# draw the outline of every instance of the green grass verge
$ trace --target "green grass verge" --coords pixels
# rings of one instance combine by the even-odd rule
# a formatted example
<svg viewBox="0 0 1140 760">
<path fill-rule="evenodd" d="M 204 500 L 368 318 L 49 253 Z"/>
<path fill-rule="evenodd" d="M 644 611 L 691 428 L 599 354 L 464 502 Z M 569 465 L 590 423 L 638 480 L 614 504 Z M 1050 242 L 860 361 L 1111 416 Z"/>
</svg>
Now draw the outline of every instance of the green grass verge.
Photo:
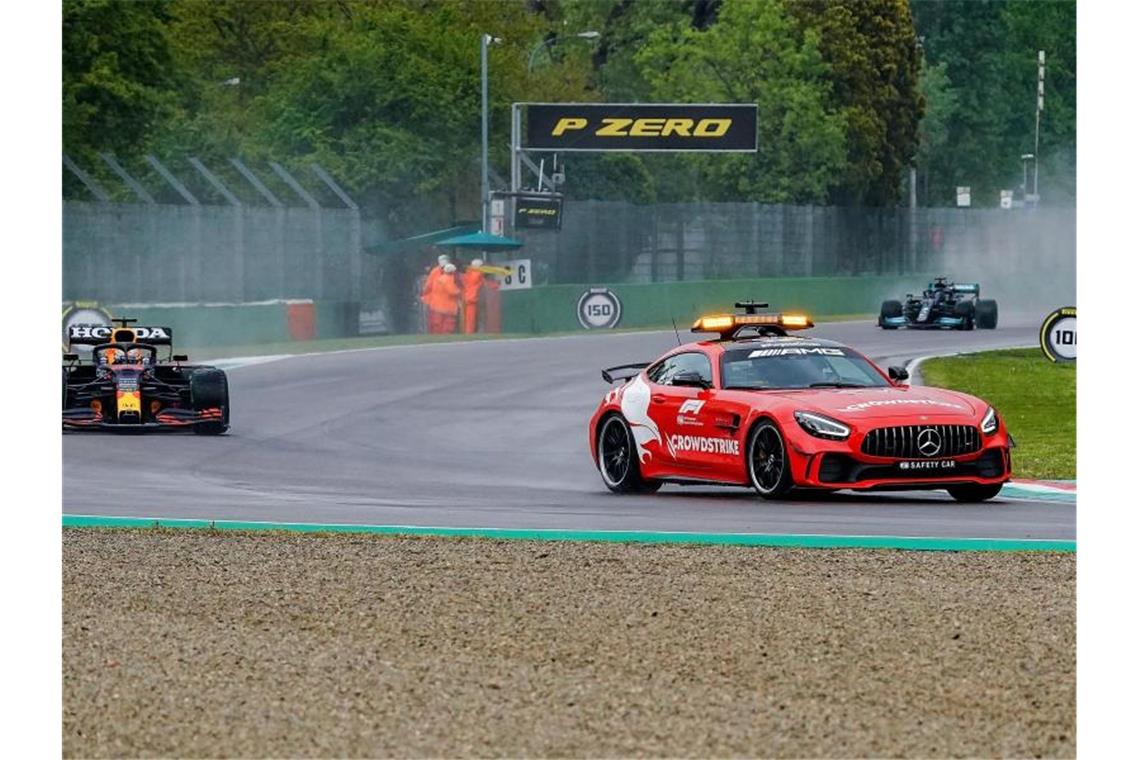
<svg viewBox="0 0 1140 760">
<path fill-rule="evenodd" d="M 239 346 L 187 347 L 193 361 L 202 361 L 240 357 L 285 354 L 303 354 L 342 350 L 363 349 L 396 346 L 527 338 L 544 338 L 588 334 L 585 330 L 545 333 L 539 336 L 523 333 L 486 334 L 464 335 L 460 334 L 448 335 L 411 334 L 321 339 L 306 341 L 291 341 Z M 835 315 L 814 319 L 819 323 L 869 319 L 873 315 L 861 314 Z M 671 324 L 653 327 L 615 329 L 610 333 L 654 332 L 673 329 Z M 688 325 L 679 325 L 684 340 L 688 334 Z"/>
<path fill-rule="evenodd" d="M 1049 362 L 1037 348 L 1005 350 L 930 360 L 922 364 L 921 372 L 924 384 L 963 391 L 984 399 L 996 408 L 1018 444 L 1012 453 L 1014 477 L 1049 479 L 1072 479 L 1076 477 L 1076 365 Z"/>
</svg>

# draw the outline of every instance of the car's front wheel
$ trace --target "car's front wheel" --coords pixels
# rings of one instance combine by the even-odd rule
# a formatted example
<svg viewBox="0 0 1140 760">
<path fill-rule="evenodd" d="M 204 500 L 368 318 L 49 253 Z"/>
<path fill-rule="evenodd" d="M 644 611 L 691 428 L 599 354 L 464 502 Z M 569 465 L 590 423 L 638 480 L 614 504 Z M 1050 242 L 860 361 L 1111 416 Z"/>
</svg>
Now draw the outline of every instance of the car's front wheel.
<svg viewBox="0 0 1140 760">
<path fill-rule="evenodd" d="M 792 484 L 790 469 L 785 442 L 777 426 L 770 421 L 765 420 L 755 427 L 750 435 L 747 449 L 748 463 L 748 471 L 752 485 L 764 499 L 773 499 L 782 496 L 789 490 Z"/>
<path fill-rule="evenodd" d="M 969 484 L 964 484 L 946 488 L 949 493 L 956 501 L 968 503 L 975 503 L 985 501 L 998 495 L 1002 488 L 1002 484 L 987 485 Z"/>
<path fill-rule="evenodd" d="M 624 418 L 614 413 L 604 420 L 598 433 L 597 452 L 597 462 L 603 481 L 609 490 L 618 493 L 650 493 L 656 491 L 661 485 L 660 481 L 646 479 L 641 476 L 639 459 L 632 432 Z"/>
<path fill-rule="evenodd" d="M 954 315 L 961 319 L 958 329 L 963 330 L 972 330 L 975 326 L 975 307 L 973 303 L 968 301 L 959 301 L 954 308 Z"/>
<path fill-rule="evenodd" d="M 221 418 L 213 421 L 197 423 L 192 430 L 198 435 L 220 435 L 229 429 L 229 402 L 227 377 L 223 371 L 215 368 L 201 368 L 193 371 L 190 377 L 190 391 L 192 406 L 195 411 L 203 411 L 209 409 L 221 409 Z"/>
<path fill-rule="evenodd" d="M 887 300 L 882 302 L 881 307 L 880 316 L 878 322 L 879 326 L 884 329 L 897 329 L 896 325 L 888 324 L 887 320 L 902 316 L 903 312 L 903 307 L 901 302 L 896 300 Z"/>
</svg>

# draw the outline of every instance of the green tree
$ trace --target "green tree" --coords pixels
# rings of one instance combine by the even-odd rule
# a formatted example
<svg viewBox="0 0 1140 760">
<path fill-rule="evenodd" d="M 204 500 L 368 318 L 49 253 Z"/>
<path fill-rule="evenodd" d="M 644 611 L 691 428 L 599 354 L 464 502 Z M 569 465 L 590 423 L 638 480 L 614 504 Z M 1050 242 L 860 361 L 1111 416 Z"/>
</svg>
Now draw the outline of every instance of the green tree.
<svg viewBox="0 0 1140 760">
<path fill-rule="evenodd" d="M 479 36 L 485 32 L 503 39 L 489 48 L 492 164 L 506 168 L 510 102 L 521 100 L 588 100 L 589 50 L 559 56 L 559 63 L 526 71 L 528 55 L 550 29 L 549 19 L 522 3 L 496 4 L 467 0 L 398 0 L 380 3 L 274 2 L 179 0 L 172 7 L 179 60 L 192 79 L 181 102 L 184 119 L 171 122 L 164 142 L 172 152 L 196 152 L 221 158 L 236 154 L 290 162 L 319 161 L 360 198 L 393 209 L 392 223 L 412 229 L 458 217 L 479 217 L 480 87 Z M 425 206 L 438 216 L 422 220 Z M 233 78 L 241 81 L 235 88 L 221 84 Z"/>
<path fill-rule="evenodd" d="M 952 87 L 944 64 L 930 65 L 924 61 L 920 77 L 920 87 L 925 105 L 923 118 L 919 125 L 919 148 L 916 159 L 923 187 L 928 183 L 928 167 L 934 159 L 944 151 L 949 140 L 951 124 L 958 114 L 958 104 L 957 93 Z"/>
<path fill-rule="evenodd" d="M 830 184 L 843 168 L 844 141 L 842 117 L 827 107 L 829 92 L 827 68 L 820 55 L 820 35 L 813 29 L 800 30 L 775 0 L 738 0 L 721 6 L 716 21 L 705 29 L 694 28 L 687 18 L 655 29 L 634 56 L 641 77 L 649 84 L 651 96 L 664 100 L 757 103 L 759 108 L 759 151 L 755 154 L 687 156 L 677 162 L 686 162 L 698 173 L 698 197 L 708 200 L 759 200 L 773 202 L 819 202 L 826 197 Z"/>
<path fill-rule="evenodd" d="M 1002 18 L 1008 33 L 1001 64 L 1008 77 L 1007 92 L 1021 94 L 1011 99 L 1010 139 L 1025 153 L 1033 152 L 1033 133 L 1035 125 L 1035 95 L 1037 87 L 1037 50 L 1046 52 L 1045 102 L 1040 125 L 1040 164 L 1039 190 L 1045 203 L 1073 203 L 1076 195 L 1076 3 L 1066 0 L 1054 0 L 1050 2 L 1011 2 L 1003 8 Z"/>
<path fill-rule="evenodd" d="M 829 199 L 838 204 L 890 205 L 900 200 L 902 175 L 912 163 L 918 147 L 918 125 L 924 107 L 919 87 L 919 51 L 907 0 L 796 0 L 785 4 L 805 30 L 818 30 L 821 55 L 828 68 L 832 86 L 828 103 L 842 115 L 846 123 L 847 162 L 840 181 L 833 187 Z"/>
<path fill-rule="evenodd" d="M 128 153 L 144 147 L 170 107 L 174 82 L 165 24 L 167 20 L 165 4 L 156 0 L 63 0 L 63 151 L 89 163 L 97 151 Z"/>
<path fill-rule="evenodd" d="M 1020 187 L 1022 180 L 1021 154 L 1033 153 L 1038 49 L 1046 51 L 1046 100 L 1041 122 L 1041 193 L 1043 202 L 1070 203 L 1075 196 L 1076 76 L 1075 3 L 1068 0 L 1044 2 L 1018 2 L 971 0 L 913 0 L 913 9 L 928 66 L 944 69 L 956 104 L 943 145 L 923 158 L 927 202 L 933 205 L 952 205 L 955 185 L 970 185 L 977 203 L 996 206 L 999 190 Z"/>
</svg>

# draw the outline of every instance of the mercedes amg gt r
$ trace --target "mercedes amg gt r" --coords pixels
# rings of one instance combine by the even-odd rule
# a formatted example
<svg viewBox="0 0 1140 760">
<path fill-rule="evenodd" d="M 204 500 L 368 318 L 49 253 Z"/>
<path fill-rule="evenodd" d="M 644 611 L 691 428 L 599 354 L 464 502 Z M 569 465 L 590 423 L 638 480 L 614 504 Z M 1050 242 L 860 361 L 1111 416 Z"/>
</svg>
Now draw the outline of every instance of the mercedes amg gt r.
<svg viewBox="0 0 1140 760">
<path fill-rule="evenodd" d="M 716 338 L 679 346 L 653 362 L 603 369 L 603 379 L 621 384 L 607 392 L 589 422 L 589 450 L 607 488 L 618 493 L 654 492 L 663 482 L 712 483 L 753 487 L 763 498 L 777 498 L 792 490 L 946 489 L 955 500 L 973 502 L 993 498 L 1010 477 L 1010 447 L 1014 444 L 998 412 L 980 399 L 956 391 L 906 385 L 907 370 L 894 366 L 885 371 L 854 349 L 833 341 L 788 335 L 788 331 L 812 327 L 811 319 L 803 315 L 760 313 L 765 304 L 736 303 L 745 313 L 704 316 L 693 325 L 693 332 L 719 334 Z"/>
</svg>

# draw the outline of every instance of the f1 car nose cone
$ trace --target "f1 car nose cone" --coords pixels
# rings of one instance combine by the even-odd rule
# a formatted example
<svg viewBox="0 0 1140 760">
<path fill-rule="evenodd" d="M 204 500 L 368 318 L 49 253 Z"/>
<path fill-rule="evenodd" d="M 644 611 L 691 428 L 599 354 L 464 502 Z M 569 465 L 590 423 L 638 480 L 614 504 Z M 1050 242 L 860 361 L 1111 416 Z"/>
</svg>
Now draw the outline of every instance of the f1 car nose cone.
<svg viewBox="0 0 1140 760">
<path fill-rule="evenodd" d="M 927 428 L 919 432 L 916 443 L 919 451 L 924 457 L 932 457 L 940 453 L 942 446 L 942 438 L 939 432 L 933 428 Z"/>
</svg>

